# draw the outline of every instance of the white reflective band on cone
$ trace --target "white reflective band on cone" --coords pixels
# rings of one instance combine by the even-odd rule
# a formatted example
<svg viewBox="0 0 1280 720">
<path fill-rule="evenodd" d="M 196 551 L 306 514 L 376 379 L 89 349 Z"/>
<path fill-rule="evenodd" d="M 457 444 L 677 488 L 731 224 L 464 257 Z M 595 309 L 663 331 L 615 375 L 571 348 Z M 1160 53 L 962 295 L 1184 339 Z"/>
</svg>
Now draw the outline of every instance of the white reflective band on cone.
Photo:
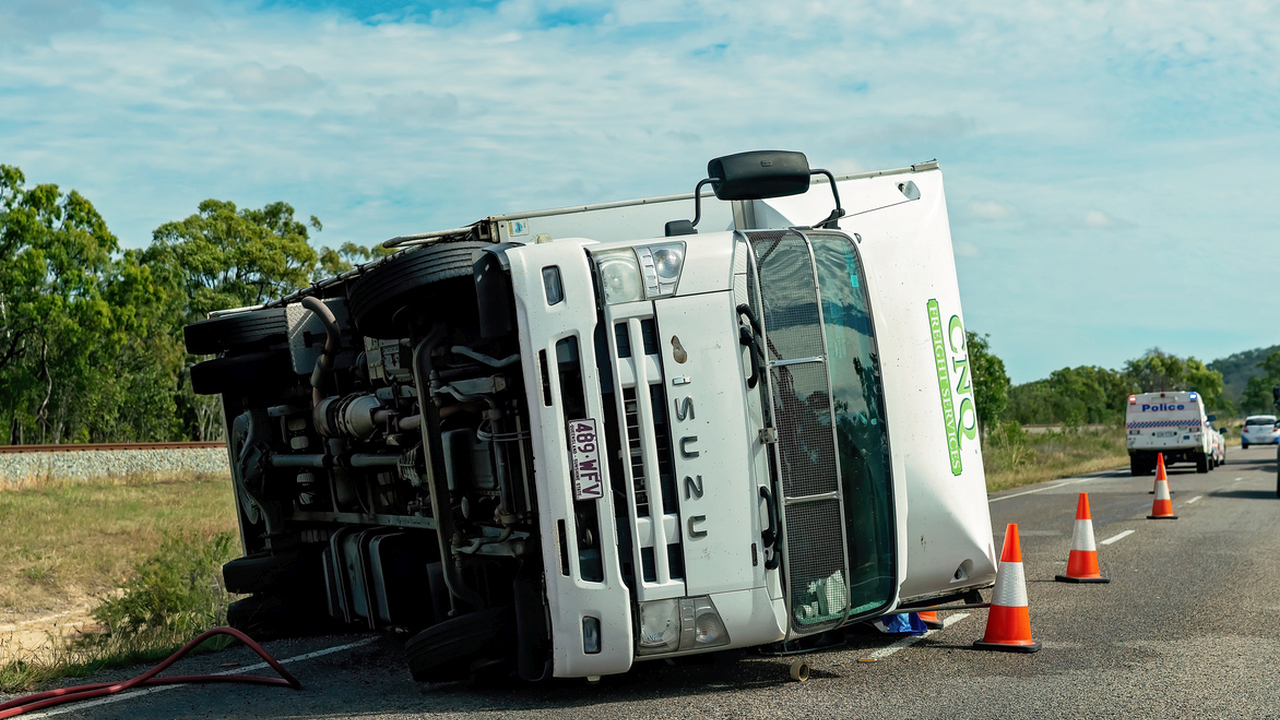
<svg viewBox="0 0 1280 720">
<path fill-rule="evenodd" d="M 1021 562 L 1004 562 L 999 565 L 994 595 L 991 604 L 1007 607 L 1024 607 L 1028 606 L 1023 565 Z"/>
<path fill-rule="evenodd" d="M 1091 521 L 1087 519 L 1079 519 L 1075 521 L 1073 533 L 1071 550 L 1076 551 L 1092 551 L 1096 549 L 1094 535 Z"/>
<path fill-rule="evenodd" d="M 1156 483 L 1156 487 L 1155 500 L 1171 500 L 1167 482 L 1165 481 L 1160 481 Z"/>
</svg>

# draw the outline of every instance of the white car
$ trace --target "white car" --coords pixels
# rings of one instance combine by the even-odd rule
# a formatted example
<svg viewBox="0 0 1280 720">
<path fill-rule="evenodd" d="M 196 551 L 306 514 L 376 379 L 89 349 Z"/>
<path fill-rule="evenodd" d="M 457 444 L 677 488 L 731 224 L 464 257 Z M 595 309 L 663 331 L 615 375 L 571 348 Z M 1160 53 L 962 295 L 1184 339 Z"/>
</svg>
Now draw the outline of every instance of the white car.
<svg viewBox="0 0 1280 720">
<path fill-rule="evenodd" d="M 1246 449 L 1252 444 L 1276 444 L 1280 439 L 1280 428 L 1277 424 L 1277 417 L 1273 415 L 1257 415 L 1247 417 L 1241 433 L 1241 441 L 1242 449 Z"/>
</svg>

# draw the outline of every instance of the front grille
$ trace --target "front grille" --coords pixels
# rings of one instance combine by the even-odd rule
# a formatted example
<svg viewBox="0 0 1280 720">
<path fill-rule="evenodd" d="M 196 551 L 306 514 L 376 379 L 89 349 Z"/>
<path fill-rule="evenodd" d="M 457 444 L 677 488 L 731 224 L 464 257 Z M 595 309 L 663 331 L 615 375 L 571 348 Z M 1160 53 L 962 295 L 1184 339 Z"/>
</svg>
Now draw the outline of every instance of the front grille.
<svg viewBox="0 0 1280 720">
<path fill-rule="evenodd" d="M 658 328 L 653 318 L 632 318 L 612 323 L 612 376 L 615 387 L 601 389 L 607 394 L 621 399 L 615 412 L 622 433 L 610 440 L 609 455 L 620 459 L 616 466 L 628 474 L 621 488 L 626 497 L 615 504 L 619 523 L 627 524 L 631 529 L 630 560 L 636 574 L 635 585 L 638 599 L 671 596 L 671 585 L 681 586 L 684 573 L 672 441 L 663 382 Z M 658 595 L 648 594 L 660 588 L 666 588 Z"/>
<path fill-rule="evenodd" d="M 627 448 L 634 488 L 634 502 L 637 517 L 650 517 L 647 474 L 645 469 L 643 445 L 640 429 L 640 412 L 635 387 L 622 388 L 622 393 L 626 420 Z"/>
</svg>

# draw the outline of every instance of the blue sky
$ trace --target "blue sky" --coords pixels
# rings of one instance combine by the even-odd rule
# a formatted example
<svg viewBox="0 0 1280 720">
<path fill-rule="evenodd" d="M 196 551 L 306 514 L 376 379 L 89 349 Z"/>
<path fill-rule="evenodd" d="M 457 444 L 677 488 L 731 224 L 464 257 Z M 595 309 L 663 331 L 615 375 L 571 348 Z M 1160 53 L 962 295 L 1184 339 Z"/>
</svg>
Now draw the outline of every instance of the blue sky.
<svg viewBox="0 0 1280 720">
<path fill-rule="evenodd" d="M 936 157 L 944 169 L 967 326 L 989 336 L 1016 383 L 1037 379 L 1060 367 L 1089 364 L 1117 367 L 1153 346 L 1207 360 L 1280 341 L 1280 313 L 1269 296 L 1280 270 L 1280 64 L 1280 9 L 1270 2 L 1098 2 L 1078 0 L 715 1 L 579 2 L 568 0 L 3 0 L 0 4 L 0 162 L 20 166 L 30 180 L 78 189 L 96 205 L 126 247 L 144 246 L 159 224 L 185 217 L 209 196 L 255 207 L 281 199 L 325 224 L 315 244 L 373 243 L 398 234 L 458 226 L 490 214 L 687 191 L 716 155 L 767 146 L 803 150 L 814 164 L 840 172 L 896 167 Z"/>
</svg>

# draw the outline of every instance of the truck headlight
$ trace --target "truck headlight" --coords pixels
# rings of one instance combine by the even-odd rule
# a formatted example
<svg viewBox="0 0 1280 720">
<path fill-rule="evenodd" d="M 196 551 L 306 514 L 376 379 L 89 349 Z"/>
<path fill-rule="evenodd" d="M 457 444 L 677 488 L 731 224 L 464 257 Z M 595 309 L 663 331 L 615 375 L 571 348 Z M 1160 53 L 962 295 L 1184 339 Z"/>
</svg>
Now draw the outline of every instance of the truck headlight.
<svg viewBox="0 0 1280 720">
<path fill-rule="evenodd" d="M 643 299 L 644 284 L 641 275 L 640 266 L 632 249 L 625 249 L 602 252 L 594 255 L 599 272 L 606 304 L 616 304 L 637 301 Z"/>
<path fill-rule="evenodd" d="M 670 242 L 636 247 L 602 251 L 592 254 L 598 270 L 605 297 L 605 303 L 610 305 L 674 295 L 683 266 L 685 247 L 684 242 Z"/>
<path fill-rule="evenodd" d="M 649 655 L 670 652 L 677 649 L 680 639 L 680 601 L 676 599 L 645 602 L 639 604 L 639 618 L 640 630 L 637 640 L 637 655 Z"/>
<path fill-rule="evenodd" d="M 645 282 L 646 296 L 652 298 L 673 294 L 682 268 L 684 253 L 684 242 L 645 246 L 636 248 Z"/>
<path fill-rule="evenodd" d="M 729 634 L 709 595 L 700 597 L 653 601 L 640 603 L 640 631 L 637 641 L 637 654 L 642 656 L 723 646 L 730 643 Z"/>
</svg>

